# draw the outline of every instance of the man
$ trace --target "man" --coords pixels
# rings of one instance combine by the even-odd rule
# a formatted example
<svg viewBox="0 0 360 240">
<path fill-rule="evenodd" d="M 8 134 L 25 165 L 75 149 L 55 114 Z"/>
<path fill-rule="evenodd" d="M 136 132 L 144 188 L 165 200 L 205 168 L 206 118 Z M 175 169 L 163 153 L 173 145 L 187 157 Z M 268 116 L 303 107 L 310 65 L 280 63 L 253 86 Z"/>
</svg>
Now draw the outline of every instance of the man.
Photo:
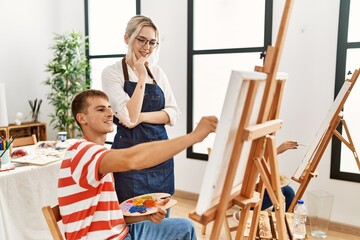
<svg viewBox="0 0 360 240">
<path fill-rule="evenodd" d="M 184 136 L 169 140 L 145 143 L 126 149 L 109 150 L 104 147 L 106 134 L 113 131 L 113 114 L 106 94 L 98 90 L 85 90 L 74 97 L 72 104 L 72 113 L 83 133 L 83 138 L 69 148 L 66 153 L 60 169 L 58 187 L 58 195 L 60 210 L 65 229 L 66 239 L 196 239 L 195 233 L 192 222 L 186 219 L 169 218 L 165 219 L 166 211 L 158 206 L 158 212 L 150 215 L 131 217 L 123 217 L 114 188 L 112 172 L 117 172 L 147 168 L 159 164 L 195 143 L 200 142 L 216 129 L 217 117 L 203 117 L 194 131 Z"/>
</svg>

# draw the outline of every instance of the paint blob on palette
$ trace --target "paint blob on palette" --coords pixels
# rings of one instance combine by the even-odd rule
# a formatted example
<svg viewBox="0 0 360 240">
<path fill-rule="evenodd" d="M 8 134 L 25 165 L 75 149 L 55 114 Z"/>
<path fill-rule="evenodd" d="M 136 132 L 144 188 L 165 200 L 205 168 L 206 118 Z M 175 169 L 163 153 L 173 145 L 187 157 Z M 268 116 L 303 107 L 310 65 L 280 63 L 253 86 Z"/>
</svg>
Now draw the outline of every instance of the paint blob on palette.
<svg viewBox="0 0 360 240">
<path fill-rule="evenodd" d="M 149 194 L 146 194 L 134 197 L 127 200 L 126 200 L 120 204 L 120 207 L 122 211 L 124 216 L 136 216 L 152 214 L 158 211 L 158 206 L 164 209 L 166 209 L 170 208 L 176 204 L 177 202 L 176 200 L 172 199 L 170 194 L 166 193 L 153 193 Z"/>
</svg>

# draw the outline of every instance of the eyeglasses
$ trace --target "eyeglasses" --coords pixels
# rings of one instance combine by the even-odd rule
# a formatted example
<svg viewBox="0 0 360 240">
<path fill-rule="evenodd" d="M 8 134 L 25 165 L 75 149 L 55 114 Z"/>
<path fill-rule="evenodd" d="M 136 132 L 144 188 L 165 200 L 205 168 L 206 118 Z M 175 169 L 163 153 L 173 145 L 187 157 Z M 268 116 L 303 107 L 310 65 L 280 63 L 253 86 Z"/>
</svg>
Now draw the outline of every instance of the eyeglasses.
<svg viewBox="0 0 360 240">
<path fill-rule="evenodd" d="M 135 37 L 135 40 L 136 38 L 140 46 L 145 46 L 148 42 L 150 47 L 151 48 L 155 48 L 160 44 L 154 39 L 149 40 L 143 37 Z"/>
</svg>

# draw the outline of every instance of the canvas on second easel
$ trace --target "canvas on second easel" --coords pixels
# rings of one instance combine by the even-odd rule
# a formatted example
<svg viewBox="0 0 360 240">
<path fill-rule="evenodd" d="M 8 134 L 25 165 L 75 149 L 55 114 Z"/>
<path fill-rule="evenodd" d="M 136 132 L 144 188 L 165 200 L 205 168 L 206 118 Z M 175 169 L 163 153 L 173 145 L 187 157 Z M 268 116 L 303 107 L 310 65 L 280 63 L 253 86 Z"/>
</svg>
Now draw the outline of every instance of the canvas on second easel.
<svg viewBox="0 0 360 240">
<path fill-rule="evenodd" d="M 326 117 L 322 123 L 312 143 L 306 153 L 299 166 L 293 175 L 294 178 L 299 179 L 302 175 L 306 169 L 308 165 L 313 159 L 314 155 L 319 144 L 323 138 L 326 132 L 330 125 L 331 121 L 336 113 L 338 113 L 342 110 L 339 108 L 345 95 L 348 91 L 351 85 L 351 83 L 347 81 L 345 81 L 342 87 L 328 112 Z"/>
</svg>

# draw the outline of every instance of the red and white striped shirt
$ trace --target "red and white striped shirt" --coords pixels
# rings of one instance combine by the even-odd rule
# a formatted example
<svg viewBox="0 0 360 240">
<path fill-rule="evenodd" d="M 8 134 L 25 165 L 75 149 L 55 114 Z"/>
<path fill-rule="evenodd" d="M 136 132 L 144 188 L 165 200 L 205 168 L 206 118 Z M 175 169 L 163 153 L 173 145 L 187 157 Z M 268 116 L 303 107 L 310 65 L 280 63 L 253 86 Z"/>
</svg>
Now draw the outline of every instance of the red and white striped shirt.
<svg viewBox="0 0 360 240">
<path fill-rule="evenodd" d="M 65 239 L 122 239 L 127 235 L 128 230 L 122 214 L 114 188 L 114 182 L 112 173 L 107 174 L 99 179 L 98 169 L 103 156 L 109 150 L 103 146 L 84 140 L 80 140 L 68 149 L 62 162 L 59 174 L 58 189 L 58 196 L 60 211 L 65 229 Z"/>
</svg>

